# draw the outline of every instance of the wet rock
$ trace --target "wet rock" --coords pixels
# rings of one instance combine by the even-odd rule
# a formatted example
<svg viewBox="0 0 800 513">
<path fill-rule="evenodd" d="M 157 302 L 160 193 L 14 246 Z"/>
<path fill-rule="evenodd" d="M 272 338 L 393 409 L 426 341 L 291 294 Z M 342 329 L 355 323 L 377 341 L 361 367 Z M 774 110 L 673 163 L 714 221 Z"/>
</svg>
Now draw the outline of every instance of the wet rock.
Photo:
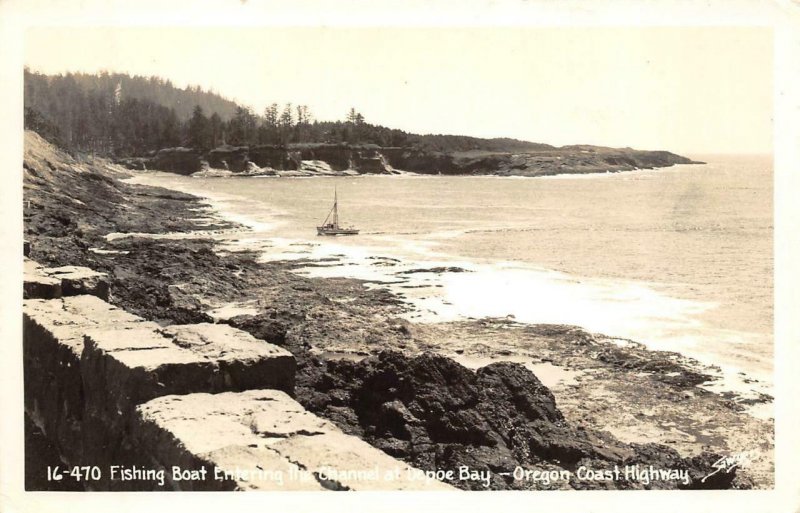
<svg viewBox="0 0 800 513">
<path fill-rule="evenodd" d="M 262 314 L 254 316 L 247 315 L 237 316 L 225 321 L 233 326 L 248 332 L 257 338 L 281 346 L 286 345 L 286 334 L 290 327 L 289 323 L 283 320 L 274 318 L 269 315 Z"/>
<path fill-rule="evenodd" d="M 438 274 L 445 273 L 454 273 L 471 272 L 463 268 L 455 266 L 449 266 L 445 267 L 436 267 L 428 268 L 412 269 L 404 271 L 397 272 L 396 274 L 404 274 L 427 273 L 434 273 Z"/>
<path fill-rule="evenodd" d="M 508 408 L 513 407 L 524 415 L 526 419 L 531 421 L 542 420 L 550 423 L 563 424 L 565 419 L 556 406 L 555 398 L 550 390 L 542 384 L 534 374 L 521 365 L 501 362 L 492 364 L 478 369 L 477 376 L 481 387 L 497 397 L 498 401 L 505 401 Z"/>
<path fill-rule="evenodd" d="M 598 360 L 628 370 L 635 370 L 643 372 L 651 372 L 660 380 L 682 389 L 690 389 L 713 378 L 709 375 L 691 370 L 680 364 L 676 353 L 662 352 L 646 352 L 640 349 L 632 348 L 624 349 L 612 346 L 605 345 L 594 355 Z"/>
<path fill-rule="evenodd" d="M 699 487 L 697 476 L 711 472 L 706 464 L 711 455 L 695 460 L 681 458 L 673 449 L 653 444 L 645 446 L 624 443 L 602 432 L 575 428 L 567 422 L 558 408 L 551 392 L 523 365 L 511 363 L 495 363 L 474 372 L 445 357 L 429 354 L 412 357 L 388 351 L 359 362 L 330 361 L 324 366 L 302 365 L 298 385 L 298 398 L 308 408 L 333 420 L 345 430 L 362 433 L 366 440 L 390 454 L 424 470 L 455 470 L 463 466 L 492 473 L 491 489 L 525 489 L 542 487 L 540 483 L 513 480 L 500 475 L 520 466 L 527 468 L 573 470 L 582 465 L 598 468 L 638 464 L 689 470 L 695 475 L 687 486 L 678 481 L 664 481 L 645 485 L 635 482 L 604 483 L 574 480 L 564 484 L 574 488 L 658 488 Z M 486 488 L 480 480 L 462 480 L 451 483 L 458 487 L 477 490 Z M 718 487 L 731 487 L 731 475 L 712 485 Z"/>
</svg>

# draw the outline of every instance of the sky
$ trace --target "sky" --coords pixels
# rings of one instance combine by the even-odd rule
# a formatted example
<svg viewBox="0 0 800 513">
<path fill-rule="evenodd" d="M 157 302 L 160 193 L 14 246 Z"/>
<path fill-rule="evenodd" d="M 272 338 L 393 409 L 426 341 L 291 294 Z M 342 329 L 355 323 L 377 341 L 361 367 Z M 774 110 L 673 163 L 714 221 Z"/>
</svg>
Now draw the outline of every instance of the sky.
<svg viewBox="0 0 800 513">
<path fill-rule="evenodd" d="M 343 119 L 351 106 L 360 111 L 368 122 L 419 133 L 445 133 L 489 137 L 509 137 L 558 145 L 583 143 L 643 149 L 662 149 L 691 154 L 714 153 L 770 153 L 772 149 L 772 31 L 764 28 L 706 27 L 649 28 L 577 27 L 378 28 L 188 27 L 72 27 L 28 28 L 25 40 L 25 62 L 30 68 L 44 73 L 113 71 L 168 78 L 177 86 L 199 85 L 261 112 L 271 102 L 308 105 L 317 120 Z"/>
</svg>

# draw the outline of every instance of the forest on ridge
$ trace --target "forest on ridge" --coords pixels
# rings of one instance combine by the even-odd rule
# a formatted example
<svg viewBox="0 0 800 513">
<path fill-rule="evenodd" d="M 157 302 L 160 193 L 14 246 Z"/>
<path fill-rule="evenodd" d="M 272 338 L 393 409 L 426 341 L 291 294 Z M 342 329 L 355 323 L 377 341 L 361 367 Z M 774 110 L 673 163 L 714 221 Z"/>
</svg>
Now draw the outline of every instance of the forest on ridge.
<svg viewBox="0 0 800 513">
<path fill-rule="evenodd" d="M 24 110 L 25 128 L 33 130 L 67 150 L 88 152 L 115 157 L 140 156 L 162 148 L 182 146 L 204 151 L 223 145 L 244 146 L 268 145 L 281 146 L 311 143 L 374 145 L 385 147 L 411 147 L 427 151 L 447 152 L 476 150 L 491 151 L 530 151 L 553 148 L 548 145 L 504 138 L 486 139 L 466 136 L 433 134 L 419 135 L 370 123 L 354 108 L 343 114 L 343 120 L 316 120 L 309 106 L 271 103 L 262 114 L 197 86 L 177 87 L 166 79 L 105 72 L 96 74 L 74 73 L 47 75 L 24 69 Z"/>
</svg>

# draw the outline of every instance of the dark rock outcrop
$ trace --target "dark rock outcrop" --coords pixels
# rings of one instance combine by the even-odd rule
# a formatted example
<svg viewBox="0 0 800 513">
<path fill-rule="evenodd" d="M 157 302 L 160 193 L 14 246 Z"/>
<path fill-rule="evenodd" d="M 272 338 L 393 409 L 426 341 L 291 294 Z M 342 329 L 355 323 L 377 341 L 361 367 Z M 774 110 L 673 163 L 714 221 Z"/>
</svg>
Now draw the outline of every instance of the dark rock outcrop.
<svg viewBox="0 0 800 513">
<path fill-rule="evenodd" d="M 206 158 L 211 168 L 226 169 L 235 172 L 243 172 L 246 168 L 249 161 L 247 147 L 221 146 L 208 152 Z"/>
<path fill-rule="evenodd" d="M 331 419 L 347 432 L 360 436 L 386 452 L 422 469 L 456 469 L 465 464 L 472 469 L 492 472 L 491 489 L 549 488 L 541 483 L 516 479 L 511 474 L 515 468 L 565 470 L 573 473 L 569 481 L 561 483 L 561 487 L 584 488 L 729 488 L 736 473 L 718 474 L 702 483 L 702 478 L 713 470 L 711 463 L 719 457 L 708 453 L 693 459 L 682 458 L 671 448 L 653 444 L 625 444 L 602 432 L 574 428 L 568 424 L 557 407 L 552 393 L 528 370 L 519 364 L 495 363 L 474 372 L 447 358 L 432 354 L 410 357 L 397 352 L 382 352 L 376 357 L 357 362 L 342 360 L 321 362 L 312 358 L 301 364 L 297 392 L 299 400 L 309 409 Z M 637 466 L 688 471 L 689 481 L 653 481 L 647 484 L 637 481 L 596 482 L 576 479 L 574 473 L 579 467 L 600 468 Z M 468 480 L 451 483 L 464 488 L 483 489 L 483 483 Z"/>
<path fill-rule="evenodd" d="M 435 174 L 439 173 L 444 174 L 458 174 L 464 171 L 455 163 L 454 155 L 445 153 L 403 148 L 384 148 L 381 153 L 385 156 L 392 167 L 398 169 L 415 172 Z"/>
<path fill-rule="evenodd" d="M 327 162 L 334 171 L 341 171 L 351 168 L 353 154 L 353 150 L 349 147 L 345 145 L 321 144 L 310 144 L 301 146 L 295 145 L 291 149 L 298 154 L 301 160 L 315 160 Z"/>
<path fill-rule="evenodd" d="M 279 170 L 297 170 L 300 166 L 300 159 L 297 155 L 293 155 L 284 147 L 264 145 L 250 147 L 248 153 L 248 158 L 258 166 L 264 168 L 264 167 Z"/>
<path fill-rule="evenodd" d="M 643 151 L 626 148 L 611 148 L 581 145 L 557 148 L 547 147 L 540 150 L 522 153 L 475 151 L 443 152 L 419 148 L 382 147 L 368 144 L 351 144 L 303 143 L 284 146 L 263 145 L 247 147 L 222 146 L 207 153 L 205 157 L 212 168 L 226 169 L 236 173 L 246 172 L 250 162 L 259 167 L 280 171 L 301 170 L 303 161 L 325 162 L 335 173 L 349 170 L 370 174 L 385 174 L 400 170 L 426 174 L 461 175 L 499 175 L 532 176 L 616 172 L 697 163 L 687 158 L 665 151 Z M 184 148 L 163 149 L 152 159 L 125 159 L 119 162 L 132 169 L 151 168 L 187 174 L 201 169 L 200 155 Z"/>
<path fill-rule="evenodd" d="M 200 155 L 194 150 L 187 148 L 177 147 L 175 148 L 167 148 L 159 150 L 151 162 L 151 169 L 167 171 L 185 175 L 191 174 L 201 170 L 203 166 Z"/>
</svg>

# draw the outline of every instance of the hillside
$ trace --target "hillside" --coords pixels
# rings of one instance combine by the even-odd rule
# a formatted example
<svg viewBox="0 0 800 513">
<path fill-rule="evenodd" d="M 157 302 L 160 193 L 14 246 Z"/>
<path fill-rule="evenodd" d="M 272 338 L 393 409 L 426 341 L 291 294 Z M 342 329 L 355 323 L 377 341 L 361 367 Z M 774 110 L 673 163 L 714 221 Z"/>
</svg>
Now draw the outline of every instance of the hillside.
<svg viewBox="0 0 800 513">
<path fill-rule="evenodd" d="M 86 151 L 108 156 L 137 156 L 166 147 L 183 145 L 205 150 L 227 143 L 237 145 L 311 143 L 345 143 L 411 147 L 432 151 L 517 151 L 543 149 L 551 146 L 505 138 L 487 139 L 454 135 L 420 135 L 369 123 L 353 108 L 345 121 L 315 121 L 308 106 L 288 104 L 282 107 L 272 104 L 260 115 L 213 92 L 196 87 L 177 88 L 170 81 L 155 77 L 144 77 L 118 73 L 46 75 L 25 69 L 24 86 L 25 127 L 69 150 Z"/>
<path fill-rule="evenodd" d="M 507 138 L 485 139 L 467 136 L 435 134 L 421 135 L 366 122 L 361 114 L 352 108 L 343 121 L 315 120 L 307 105 L 270 105 L 262 115 L 211 92 L 195 87 L 177 88 L 167 80 L 156 77 L 141 77 L 118 73 L 93 75 L 78 73 L 50 76 L 25 69 L 25 126 L 66 149 L 92 152 L 107 156 L 127 157 L 137 156 L 166 147 L 183 146 L 206 150 L 225 144 L 239 145 L 324 143 L 371 144 L 386 147 L 412 147 L 419 150 L 441 152 L 478 151 L 502 152 L 553 149 L 552 146 Z"/>
<path fill-rule="evenodd" d="M 176 87 L 168 80 L 153 76 L 147 77 L 117 73 L 88 74 L 84 73 L 68 73 L 64 75 L 44 75 L 26 69 L 24 78 L 25 88 L 25 105 L 43 112 L 52 110 L 45 103 L 55 101 L 54 94 L 65 96 L 62 100 L 80 100 L 81 95 L 98 94 L 102 96 L 113 95 L 119 90 L 119 98 L 136 99 L 154 103 L 174 110 L 179 120 L 185 121 L 190 118 L 195 107 L 199 106 L 210 115 L 216 112 L 225 122 L 233 117 L 239 105 L 211 91 L 205 91 L 198 86 Z M 64 106 L 57 106 L 62 111 Z"/>
<path fill-rule="evenodd" d="M 26 69 L 24 73 L 24 95 L 25 127 L 66 149 L 96 153 L 103 155 L 133 155 L 167 146 L 180 145 L 183 141 L 185 124 L 195 108 L 200 107 L 221 124 L 233 117 L 237 108 L 236 104 L 215 94 L 196 87 L 177 88 L 169 82 L 156 77 L 144 77 L 103 73 L 96 75 L 75 73 L 53 76 L 43 75 Z"/>
<path fill-rule="evenodd" d="M 397 170 L 434 174 L 489 174 L 527 176 L 618 171 L 693 163 L 689 159 L 664 151 L 646 151 L 578 145 L 560 147 L 507 138 L 486 139 L 461 135 L 415 134 L 370 123 L 353 107 L 342 121 L 317 121 L 307 105 L 270 105 L 261 116 L 214 93 L 195 87 L 177 88 L 167 80 L 118 74 L 72 74 L 49 76 L 25 70 L 25 126 L 66 150 L 115 158 L 134 168 L 161 169 L 187 174 L 210 168 L 241 172 L 269 174 L 332 172 L 391 173 Z"/>
</svg>

